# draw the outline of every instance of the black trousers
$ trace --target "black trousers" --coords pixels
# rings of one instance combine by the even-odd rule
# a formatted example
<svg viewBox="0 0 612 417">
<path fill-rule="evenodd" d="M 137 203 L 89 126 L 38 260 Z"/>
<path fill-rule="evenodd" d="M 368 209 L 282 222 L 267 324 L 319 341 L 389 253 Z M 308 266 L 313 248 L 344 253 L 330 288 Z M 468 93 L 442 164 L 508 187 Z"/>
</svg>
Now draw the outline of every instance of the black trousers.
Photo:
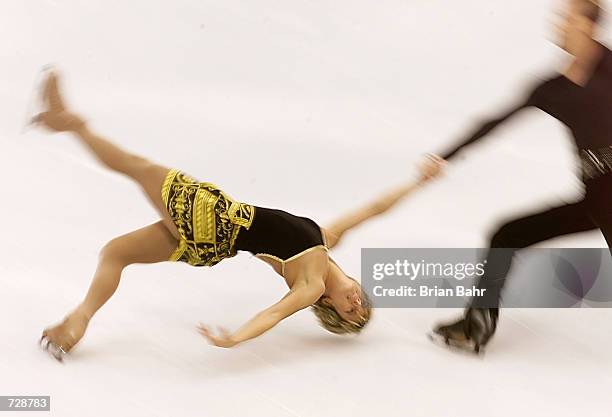
<svg viewBox="0 0 612 417">
<path fill-rule="evenodd" d="M 504 224 L 492 235 L 486 259 L 485 272 L 478 282 L 478 288 L 486 289 L 485 296 L 472 300 L 472 307 L 481 308 L 494 308 L 499 307 L 500 296 L 516 251 L 553 238 L 565 235 L 597 229 L 601 230 L 607 242 L 609 249 L 612 245 L 612 174 L 607 174 L 598 178 L 585 181 L 586 192 L 583 199 L 573 204 L 564 205 L 512 220 Z"/>
</svg>

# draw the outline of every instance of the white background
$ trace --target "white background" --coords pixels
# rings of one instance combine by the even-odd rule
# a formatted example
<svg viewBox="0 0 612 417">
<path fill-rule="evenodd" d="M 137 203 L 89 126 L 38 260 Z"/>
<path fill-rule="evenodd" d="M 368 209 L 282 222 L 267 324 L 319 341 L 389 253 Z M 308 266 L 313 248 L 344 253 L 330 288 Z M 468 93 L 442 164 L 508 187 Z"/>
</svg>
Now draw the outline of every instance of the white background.
<svg viewBox="0 0 612 417">
<path fill-rule="evenodd" d="M 68 101 L 100 132 L 130 150 L 218 185 L 239 200 L 309 216 L 323 224 L 394 186 L 415 178 L 415 164 L 424 152 L 446 150 L 484 118 L 516 100 L 534 81 L 561 67 L 566 57 L 551 42 L 553 20 L 561 2 L 544 0 L 232 1 L 57 1 L 3 0 L 0 5 L 0 173 L 3 185 L 0 212 L 0 395 L 52 395 L 53 416 L 372 416 L 609 416 L 612 362 L 609 310 L 506 310 L 499 331 L 484 359 L 450 353 L 429 343 L 424 334 L 439 320 L 456 317 L 458 310 L 379 310 L 361 338 L 343 338 L 324 333 L 309 311 L 300 312 L 260 338 L 228 351 L 210 346 L 194 330 L 198 321 L 234 329 L 285 293 L 284 283 L 264 264 L 244 253 L 209 270 L 180 264 L 136 265 L 126 269 L 118 294 L 96 315 L 83 341 L 63 366 L 46 357 L 35 344 L 42 328 L 57 321 L 82 298 L 94 271 L 99 248 L 109 239 L 158 220 L 135 184 L 102 168 L 72 137 L 22 130 L 37 73 L 43 64 L 55 63 L 63 70 Z M 477 247 L 486 245 L 488 235 L 504 218 L 580 198 L 570 138 L 556 120 L 531 110 L 468 151 L 448 169 L 447 176 L 415 194 L 390 213 L 353 231 L 333 255 L 348 273 L 359 276 L 361 247 Z M 604 247 L 601 234 L 594 232 L 548 242 L 548 246 Z"/>
</svg>

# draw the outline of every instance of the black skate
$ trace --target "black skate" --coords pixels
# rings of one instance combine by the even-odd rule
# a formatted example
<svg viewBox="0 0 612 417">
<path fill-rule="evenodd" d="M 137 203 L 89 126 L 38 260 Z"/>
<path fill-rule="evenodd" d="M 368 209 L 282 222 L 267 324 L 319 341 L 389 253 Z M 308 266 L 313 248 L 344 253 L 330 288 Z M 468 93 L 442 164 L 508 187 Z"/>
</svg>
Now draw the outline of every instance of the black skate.
<svg viewBox="0 0 612 417">
<path fill-rule="evenodd" d="M 437 326 L 429 336 L 431 340 L 437 343 L 442 343 L 446 346 L 478 354 L 482 352 L 484 348 L 494 334 L 496 330 L 499 313 L 499 308 L 493 308 L 483 309 L 477 308 L 468 308 L 464 317 L 458 321 L 451 324 Z"/>
</svg>

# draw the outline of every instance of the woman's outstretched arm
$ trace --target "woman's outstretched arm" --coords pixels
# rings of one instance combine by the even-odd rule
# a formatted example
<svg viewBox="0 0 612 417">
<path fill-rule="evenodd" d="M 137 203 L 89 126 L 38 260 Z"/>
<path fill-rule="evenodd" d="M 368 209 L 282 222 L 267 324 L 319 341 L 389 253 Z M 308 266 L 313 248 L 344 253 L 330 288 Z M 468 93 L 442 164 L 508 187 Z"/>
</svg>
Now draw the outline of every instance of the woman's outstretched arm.
<svg viewBox="0 0 612 417">
<path fill-rule="evenodd" d="M 322 279 L 310 280 L 308 284 L 299 285 L 297 288 L 292 288 L 280 301 L 268 308 L 260 312 L 233 334 L 223 329 L 219 329 L 219 335 L 213 334 L 209 327 L 200 324 L 198 327 L 200 334 L 206 338 L 212 344 L 219 347 L 229 348 L 248 340 L 258 337 L 275 326 L 281 321 L 298 311 L 308 307 L 315 303 L 324 294 L 325 286 Z"/>
<path fill-rule="evenodd" d="M 362 207 L 355 210 L 338 219 L 327 227 L 324 230 L 328 248 L 332 248 L 338 244 L 345 233 L 372 218 L 386 212 L 396 205 L 401 200 L 415 191 L 423 185 L 430 177 L 423 175 L 420 179 L 401 186 L 381 196 L 375 200 Z"/>
</svg>

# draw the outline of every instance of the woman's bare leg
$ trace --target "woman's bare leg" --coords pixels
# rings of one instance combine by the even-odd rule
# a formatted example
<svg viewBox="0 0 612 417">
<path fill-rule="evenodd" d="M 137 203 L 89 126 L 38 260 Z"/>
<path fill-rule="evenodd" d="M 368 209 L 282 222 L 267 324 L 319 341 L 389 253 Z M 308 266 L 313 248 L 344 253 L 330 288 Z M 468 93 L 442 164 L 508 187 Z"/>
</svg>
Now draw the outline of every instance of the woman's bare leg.
<svg viewBox="0 0 612 417">
<path fill-rule="evenodd" d="M 90 320 L 93 316 L 109 299 L 114 293 L 118 287 L 123 270 L 129 265 L 138 263 L 145 264 L 167 261 L 177 246 L 177 241 L 161 221 L 113 239 L 104 246 L 100 253 L 98 266 L 88 291 L 83 301 L 59 324 L 44 330 L 42 336 L 47 346 L 50 344 L 68 353 L 83 336 Z"/>
<path fill-rule="evenodd" d="M 169 168 L 157 164 L 137 155 L 125 151 L 109 141 L 93 132 L 86 126 L 85 126 L 74 132 L 76 136 L 104 165 L 113 170 L 129 177 L 139 184 L 151 203 L 156 209 L 166 226 L 176 239 L 180 238 L 179 232 L 168 213 L 161 196 L 161 188 Z"/>
<path fill-rule="evenodd" d="M 128 176 L 139 184 L 162 218 L 164 224 L 170 231 L 176 239 L 181 238 L 178 231 L 167 211 L 161 197 L 161 188 L 169 168 L 154 163 L 138 155 L 128 152 L 106 139 L 92 131 L 82 118 L 67 110 L 66 106 L 59 89 L 59 81 L 56 73 L 50 72 L 45 82 L 42 94 L 42 100 L 47 110 L 36 117 L 36 121 L 51 130 L 58 132 L 72 132 L 80 142 L 103 164 L 110 169 Z"/>
</svg>

